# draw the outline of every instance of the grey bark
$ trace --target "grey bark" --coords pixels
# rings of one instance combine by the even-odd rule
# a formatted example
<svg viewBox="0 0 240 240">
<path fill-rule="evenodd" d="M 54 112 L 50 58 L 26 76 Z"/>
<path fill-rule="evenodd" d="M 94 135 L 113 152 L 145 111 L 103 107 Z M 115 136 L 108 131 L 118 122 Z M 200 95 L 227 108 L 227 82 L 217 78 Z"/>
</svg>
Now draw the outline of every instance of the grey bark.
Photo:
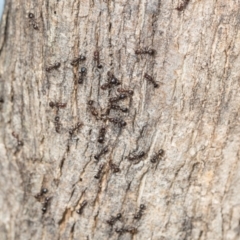
<svg viewBox="0 0 240 240">
<path fill-rule="evenodd" d="M 138 239 L 167 240 L 240 239 L 240 175 L 239 154 L 240 122 L 239 65 L 240 61 L 239 0 L 211 0 L 169 1 L 165 0 L 123 1 L 102 0 L 38 1 L 7 0 L 0 27 L 0 129 L 0 239 L 37 239 L 90 239 Z M 109 98 L 116 95 L 116 87 L 109 91 L 102 90 L 100 86 L 107 81 L 107 71 L 112 72 L 122 83 L 122 87 L 134 89 L 134 95 L 122 101 L 120 105 L 129 107 L 128 113 L 111 110 L 110 117 L 121 116 L 128 124 L 121 129 L 109 121 L 98 120 L 92 115 L 87 102 L 94 99 L 97 111 L 104 111 Z M 153 48 L 157 53 L 153 56 L 148 55 L 138 56 L 134 50 L 146 47 Z M 86 61 L 74 67 L 70 64 L 73 58 L 81 54 L 86 55 Z M 78 72 L 81 67 L 87 67 L 87 73 L 82 84 L 77 84 Z M 99 130 L 104 124 L 107 130 L 104 144 L 98 143 Z M 97 164 L 93 156 L 100 152 L 105 145 L 110 149 Z M 147 152 L 139 161 L 130 161 L 126 158 L 132 153 Z M 93 59 L 93 54 L 97 49 L 100 54 L 100 62 L 104 67 L 99 69 Z M 157 88 L 143 77 L 146 72 L 161 85 Z M 154 164 L 150 160 L 161 148 L 165 154 Z M 141 203 L 147 206 L 139 220 L 133 218 L 139 209 Z M 106 221 L 119 213 L 123 215 L 112 227 Z M 49 106 L 50 101 L 66 103 L 66 107 L 57 109 Z M 68 132 L 79 122 L 84 123 L 72 136 Z M 49 197 L 46 214 L 41 211 L 45 196 Z M 47 72 L 46 68 L 58 61 L 62 66 Z M 137 233 L 129 232 L 117 233 L 116 229 L 129 229 L 137 228 Z M 60 133 L 56 132 L 55 116 L 60 116 Z M 94 178 L 103 162 L 106 163 L 99 179 Z M 120 172 L 114 173 L 110 166 L 111 162 L 120 167 Z M 49 191 L 41 197 L 35 198 L 43 187 Z M 76 212 L 84 201 L 88 201 L 81 214 Z M 34 20 L 27 17 L 30 12 L 34 14 Z"/>
</svg>

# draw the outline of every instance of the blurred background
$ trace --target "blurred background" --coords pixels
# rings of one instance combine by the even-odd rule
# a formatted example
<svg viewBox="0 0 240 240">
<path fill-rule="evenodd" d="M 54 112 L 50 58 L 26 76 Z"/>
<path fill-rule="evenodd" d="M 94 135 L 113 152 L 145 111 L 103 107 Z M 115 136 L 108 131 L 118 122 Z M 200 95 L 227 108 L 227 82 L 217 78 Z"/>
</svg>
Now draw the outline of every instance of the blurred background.
<svg viewBox="0 0 240 240">
<path fill-rule="evenodd" d="M 0 0 L 0 20 L 2 15 L 4 4 L 4 0 Z"/>
</svg>

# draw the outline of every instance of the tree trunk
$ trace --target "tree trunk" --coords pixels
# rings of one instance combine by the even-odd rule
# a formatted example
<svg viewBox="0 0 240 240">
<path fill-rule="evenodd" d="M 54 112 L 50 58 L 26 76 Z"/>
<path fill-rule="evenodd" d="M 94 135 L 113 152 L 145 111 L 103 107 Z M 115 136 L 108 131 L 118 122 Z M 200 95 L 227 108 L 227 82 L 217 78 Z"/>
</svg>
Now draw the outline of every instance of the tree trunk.
<svg viewBox="0 0 240 240">
<path fill-rule="evenodd" d="M 0 36 L 0 104 L 1 120 L 0 151 L 0 239 L 35 240 L 98 239 L 150 239 L 155 240 L 240 239 L 240 198 L 238 194 L 240 186 L 239 142 L 240 138 L 239 115 L 240 104 L 238 63 L 240 62 L 239 1 L 183 0 L 113 1 L 109 0 L 37 1 L 7 0 L 1 23 Z M 134 94 L 117 90 L 121 88 L 134 90 Z"/>
</svg>

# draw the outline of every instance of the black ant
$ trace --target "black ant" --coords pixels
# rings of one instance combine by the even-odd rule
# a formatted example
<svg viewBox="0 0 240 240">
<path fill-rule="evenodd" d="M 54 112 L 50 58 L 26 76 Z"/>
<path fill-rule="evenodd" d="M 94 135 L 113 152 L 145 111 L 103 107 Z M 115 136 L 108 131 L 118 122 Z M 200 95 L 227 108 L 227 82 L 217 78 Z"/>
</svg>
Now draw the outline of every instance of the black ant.
<svg viewBox="0 0 240 240">
<path fill-rule="evenodd" d="M 139 153 L 128 157 L 128 160 L 133 161 L 141 158 L 145 156 L 145 152 L 143 151 L 139 152 Z"/>
<path fill-rule="evenodd" d="M 79 76 L 78 83 L 81 84 L 83 83 L 84 77 L 86 75 L 87 69 L 88 68 L 82 67 L 79 72 Z"/>
<path fill-rule="evenodd" d="M 48 72 L 49 72 L 54 69 L 58 69 L 61 65 L 61 63 L 59 62 L 55 62 L 54 64 L 47 67 L 46 70 Z"/>
<path fill-rule="evenodd" d="M 94 176 L 94 178 L 99 179 L 101 178 L 101 176 L 103 169 L 105 165 L 106 164 L 100 164 L 97 174 Z"/>
<path fill-rule="evenodd" d="M 95 51 L 94 54 L 94 61 L 96 61 L 97 65 L 98 68 L 102 68 L 102 64 L 101 66 L 100 63 L 99 51 Z"/>
<path fill-rule="evenodd" d="M 0 97 L 0 110 L 2 110 L 2 105 L 4 102 L 4 101 L 3 97 Z"/>
<path fill-rule="evenodd" d="M 141 55 L 146 54 L 153 56 L 155 54 L 155 50 L 150 48 L 144 47 L 146 48 L 142 48 L 135 50 L 135 54 L 137 55 Z"/>
<path fill-rule="evenodd" d="M 32 19 L 36 17 L 35 16 L 33 13 L 29 13 L 28 16 L 31 20 Z"/>
<path fill-rule="evenodd" d="M 95 107 L 91 107 L 90 111 L 91 109 L 91 114 L 96 117 L 98 116 L 98 112 L 96 108 Z"/>
<path fill-rule="evenodd" d="M 96 107 L 93 106 L 94 102 L 93 100 L 89 100 L 87 104 L 88 104 L 89 108 L 90 111 L 92 115 L 96 117 L 97 120 L 99 120 L 98 116 L 99 114 Z"/>
<path fill-rule="evenodd" d="M 57 114 L 60 108 L 65 108 L 67 105 L 67 103 L 63 103 L 50 101 L 49 104 L 50 107 L 52 108 L 56 107 L 57 111 Z M 57 123 L 56 119 L 55 120 Z M 59 124 L 60 126 L 60 123 Z"/>
<path fill-rule="evenodd" d="M 109 88 L 113 87 L 115 85 L 119 85 L 121 82 L 110 72 L 108 72 L 107 75 L 108 75 L 108 79 L 107 83 L 104 83 L 101 87 L 102 90 L 107 90 Z"/>
<path fill-rule="evenodd" d="M 49 197 L 45 197 L 45 201 L 43 203 L 42 212 L 45 213 L 46 213 L 49 202 L 50 198 Z"/>
<path fill-rule="evenodd" d="M 134 227 L 123 227 L 121 228 L 117 228 L 116 227 L 115 232 L 121 235 L 122 234 L 126 232 L 129 232 L 131 234 L 136 234 L 138 232 L 136 228 Z"/>
<path fill-rule="evenodd" d="M 34 29 L 37 30 L 39 30 L 38 24 L 35 22 L 32 23 Z"/>
<path fill-rule="evenodd" d="M 161 149 L 157 152 L 159 153 L 154 154 L 150 161 L 153 163 L 156 163 L 158 160 L 159 159 L 164 155 L 164 151 L 165 150 Z"/>
<path fill-rule="evenodd" d="M 109 102 L 111 103 L 121 101 L 119 100 L 123 100 L 128 97 L 127 96 L 127 95 L 123 93 L 120 94 L 115 97 L 109 98 Z"/>
<path fill-rule="evenodd" d="M 117 220 L 119 220 L 122 216 L 121 212 L 120 214 L 119 212 L 116 217 L 114 217 L 112 216 L 109 221 L 108 219 L 106 222 L 111 226 L 113 226 Z"/>
<path fill-rule="evenodd" d="M 83 75 L 86 74 L 87 70 L 87 68 L 83 67 L 82 67 L 79 72 L 81 72 L 79 73 Z"/>
<path fill-rule="evenodd" d="M 132 94 L 134 93 L 133 90 L 126 89 L 122 88 L 118 88 L 117 91 L 120 93 L 126 93 L 130 95 L 134 95 Z"/>
<path fill-rule="evenodd" d="M 69 131 L 70 136 L 72 136 L 76 130 L 80 130 L 79 129 L 83 124 L 82 123 L 78 122 L 75 127 L 71 128 Z"/>
<path fill-rule="evenodd" d="M 155 82 L 155 81 L 151 76 L 146 73 L 145 72 L 144 77 L 154 85 L 154 89 L 155 88 L 159 87 L 159 84 Z"/>
<path fill-rule="evenodd" d="M 80 205 L 80 207 L 76 212 L 81 215 L 85 206 L 87 205 L 87 201 L 85 199 Z"/>
<path fill-rule="evenodd" d="M 41 193 L 36 194 L 35 197 L 37 200 L 40 200 L 41 197 L 48 192 L 48 189 L 46 188 L 42 188 L 40 192 Z"/>
<path fill-rule="evenodd" d="M 35 17 L 36 16 L 32 13 L 28 13 L 28 17 L 30 20 L 29 21 L 30 25 L 32 25 L 35 30 L 39 30 L 38 25 L 36 22 Z"/>
<path fill-rule="evenodd" d="M 114 87 L 112 86 L 116 83 L 112 83 L 108 82 L 101 85 L 101 87 L 102 90 L 107 90 L 109 88 Z M 114 81 L 113 78 L 112 80 Z"/>
<path fill-rule="evenodd" d="M 23 142 L 24 141 L 19 140 L 19 135 L 14 132 L 12 132 L 12 136 L 16 139 L 17 139 L 17 145 L 20 147 L 24 145 Z"/>
<path fill-rule="evenodd" d="M 100 157 L 108 152 L 108 147 L 107 146 L 103 148 L 98 154 L 94 155 L 94 157 L 98 162 L 100 158 Z"/>
<path fill-rule="evenodd" d="M 98 142 L 101 143 L 103 143 L 105 138 L 106 128 L 104 127 L 102 127 L 99 132 Z"/>
<path fill-rule="evenodd" d="M 113 104 L 109 104 L 108 107 L 109 111 L 110 109 L 119 110 L 123 112 L 128 112 L 128 108 L 119 106 L 120 105 Z"/>
<path fill-rule="evenodd" d="M 115 173 L 116 173 L 120 172 L 120 168 L 115 164 L 111 163 L 109 163 L 110 167 L 114 174 Z"/>
<path fill-rule="evenodd" d="M 113 73 L 109 72 L 107 73 L 108 77 L 108 83 L 111 84 L 116 85 L 120 85 L 121 83 L 114 75 Z"/>
<path fill-rule="evenodd" d="M 49 101 L 49 106 L 52 108 L 56 107 L 57 109 L 61 108 L 65 108 L 67 104 L 68 103 L 63 103 L 55 102 L 55 103 L 51 101 L 50 103 Z"/>
<path fill-rule="evenodd" d="M 73 66 L 76 66 L 78 63 L 86 60 L 86 57 L 82 55 L 81 55 L 78 57 L 74 58 L 71 62 L 72 67 Z"/>
<path fill-rule="evenodd" d="M 93 100 L 89 100 L 88 103 L 89 106 L 92 106 L 94 102 Z"/>
<path fill-rule="evenodd" d="M 55 123 L 54 121 L 55 125 L 55 129 L 57 133 L 60 133 L 61 122 L 60 124 L 59 120 L 60 122 L 60 117 L 58 116 L 55 117 Z"/>
<path fill-rule="evenodd" d="M 106 90 L 111 87 L 111 84 L 107 83 L 105 83 L 101 85 L 101 89 L 104 90 Z"/>
<path fill-rule="evenodd" d="M 120 128 L 126 126 L 127 124 L 125 121 L 119 118 L 108 118 L 109 121 L 115 124 L 119 124 L 118 125 Z"/>
<path fill-rule="evenodd" d="M 139 220 L 142 216 L 143 213 L 146 208 L 147 207 L 143 204 L 141 204 L 140 207 L 139 211 L 134 215 L 134 219 L 135 219 Z"/>
</svg>

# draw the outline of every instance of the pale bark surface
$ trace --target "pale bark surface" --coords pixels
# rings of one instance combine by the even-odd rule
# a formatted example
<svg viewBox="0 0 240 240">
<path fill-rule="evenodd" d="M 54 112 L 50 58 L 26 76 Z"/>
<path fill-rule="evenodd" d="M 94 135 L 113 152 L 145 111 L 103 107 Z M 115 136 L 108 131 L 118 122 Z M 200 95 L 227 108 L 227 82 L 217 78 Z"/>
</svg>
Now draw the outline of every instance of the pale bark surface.
<svg viewBox="0 0 240 240">
<path fill-rule="evenodd" d="M 0 141 L 0 240 L 16 239 L 20 240 L 113 239 L 191 240 L 240 239 L 240 175 L 239 152 L 240 131 L 239 122 L 240 96 L 239 69 L 240 63 L 239 0 L 190 0 L 184 11 L 177 11 L 179 0 L 109 1 L 98 0 L 40 1 L 7 0 L 0 31 L 0 96 L 5 101 L 0 103 L 1 130 Z M 119 105 L 130 107 L 128 113 L 122 113 L 112 110 L 110 116 L 121 116 L 128 124 L 121 130 L 110 122 L 106 122 L 107 130 L 105 144 L 97 143 L 99 131 L 104 122 L 95 119 L 88 110 L 87 101 L 93 99 L 100 110 L 106 108 L 109 97 L 115 96 L 116 88 L 109 92 L 101 90 L 100 86 L 107 81 L 107 71 L 112 71 L 125 87 L 134 89 L 134 96 L 123 101 Z M 70 66 L 71 59 L 83 53 L 87 59 L 78 66 L 87 68 L 87 74 L 82 85 L 77 84 L 78 68 Z M 67 103 L 66 108 L 59 109 L 61 127 L 59 134 L 55 130 L 56 109 L 49 108 L 49 101 Z M 45 215 L 41 210 L 43 204 L 34 197 L 43 188 L 47 188 L 50 201 Z M 146 156 L 137 164 L 133 164 L 125 158 L 133 151 L 146 151 Z M 135 56 L 135 50 L 140 47 L 156 48 L 156 56 Z M 138 228 L 138 234 L 125 233 L 120 236 L 114 229 L 129 226 Z M 161 147 L 165 152 L 163 159 L 157 165 L 150 162 L 151 158 Z M 96 164 L 94 157 L 105 146 L 109 146 L 109 152 Z M 111 228 L 106 221 L 121 212 L 123 217 Z M 97 68 L 92 56 L 95 50 L 99 50 L 102 69 Z M 161 84 L 157 89 L 143 77 L 146 72 Z M 141 204 L 145 204 L 146 208 L 140 220 L 132 219 Z M 39 30 L 35 30 L 29 23 L 28 12 L 34 13 Z M 71 138 L 68 129 L 82 121 L 83 125 Z M 101 163 L 106 163 L 101 180 L 94 178 Z M 122 171 L 114 174 L 108 164 L 111 159 Z M 60 61 L 61 67 L 46 73 L 46 67 Z M 75 212 L 84 200 L 88 202 L 81 215 Z M 13 131 L 25 145 L 17 147 L 17 139 L 12 136 Z"/>
</svg>

